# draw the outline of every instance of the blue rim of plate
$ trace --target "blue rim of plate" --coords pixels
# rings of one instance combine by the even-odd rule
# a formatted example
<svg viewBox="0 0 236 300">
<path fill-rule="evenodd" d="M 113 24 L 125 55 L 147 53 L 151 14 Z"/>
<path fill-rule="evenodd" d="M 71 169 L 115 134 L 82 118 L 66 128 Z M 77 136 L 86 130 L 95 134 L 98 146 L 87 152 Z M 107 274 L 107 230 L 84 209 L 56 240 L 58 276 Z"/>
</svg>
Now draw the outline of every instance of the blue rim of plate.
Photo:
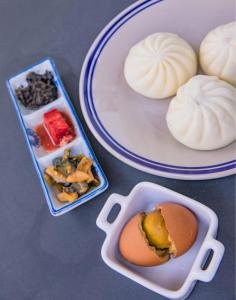
<svg viewBox="0 0 236 300">
<path fill-rule="evenodd" d="M 97 196 L 103 192 L 108 188 L 108 181 L 99 163 L 84 131 L 77 115 L 67 92 L 62 82 L 58 71 L 53 59 L 49 57 L 45 57 L 45 58 L 23 69 L 18 73 L 6 80 L 6 84 L 19 119 L 21 125 L 23 130 L 24 136 L 30 152 L 37 173 L 42 187 L 44 192 L 47 203 L 50 211 L 53 216 L 56 216 L 66 212 L 76 207 L 81 204 L 86 202 Z M 56 209 L 51 198 L 50 193 L 44 179 L 37 159 L 30 143 L 27 131 L 19 106 L 18 102 L 12 89 L 10 84 L 10 80 L 15 77 L 31 69 L 36 66 L 41 64 L 46 61 L 47 61 L 51 64 L 52 70 L 54 76 L 55 84 L 62 89 L 63 95 L 69 106 L 72 114 L 76 121 L 80 132 L 81 137 L 85 142 L 88 148 L 88 150 L 95 164 L 96 169 L 101 179 L 101 184 L 86 194 L 80 197 L 75 201 L 73 203 L 69 203 L 60 208 Z"/>
<path fill-rule="evenodd" d="M 165 164 L 148 159 L 134 153 L 123 146 L 114 139 L 104 127 L 99 117 L 95 108 L 92 88 L 94 72 L 96 67 L 97 62 L 104 48 L 111 38 L 123 25 L 140 12 L 165 0 L 147 0 L 145 1 L 140 1 L 135 5 L 133 5 L 122 13 L 112 22 L 108 25 L 101 36 L 92 47 L 93 49 L 87 60 L 87 64 L 85 67 L 82 90 L 85 108 L 89 119 L 93 127 L 103 141 L 117 153 L 127 159 L 134 163 L 150 169 L 168 173 L 188 175 L 205 175 L 215 173 L 224 172 L 236 168 L 236 160 L 232 160 L 227 162 L 213 165 L 197 167 L 184 167 Z"/>
</svg>

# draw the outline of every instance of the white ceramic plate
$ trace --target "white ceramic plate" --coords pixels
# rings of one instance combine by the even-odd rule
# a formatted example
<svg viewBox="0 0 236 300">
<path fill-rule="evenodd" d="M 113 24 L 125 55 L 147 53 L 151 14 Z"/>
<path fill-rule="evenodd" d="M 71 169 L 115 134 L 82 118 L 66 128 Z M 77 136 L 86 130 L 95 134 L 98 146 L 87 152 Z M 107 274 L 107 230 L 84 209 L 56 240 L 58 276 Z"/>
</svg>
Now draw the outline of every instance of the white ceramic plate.
<svg viewBox="0 0 236 300">
<path fill-rule="evenodd" d="M 215 151 L 198 151 L 192 150 L 177 142 L 169 132 L 165 120 L 166 113 L 170 99 L 160 100 L 151 100 L 139 95 L 131 90 L 125 81 L 123 74 L 123 66 L 125 58 L 131 46 L 151 33 L 161 31 L 174 32 L 186 39 L 197 51 L 202 39 L 209 31 L 217 26 L 234 20 L 234 0 L 223 1 L 207 0 L 163 0 L 147 0 L 137 2 L 128 8 L 112 20 L 99 35 L 91 47 L 84 62 L 80 80 L 80 98 L 83 114 L 90 129 L 101 144 L 110 152 L 124 162 L 136 168 L 153 174 L 171 178 L 184 179 L 207 179 L 227 176 L 235 173 L 236 166 L 235 153 L 236 143 Z"/>
</svg>

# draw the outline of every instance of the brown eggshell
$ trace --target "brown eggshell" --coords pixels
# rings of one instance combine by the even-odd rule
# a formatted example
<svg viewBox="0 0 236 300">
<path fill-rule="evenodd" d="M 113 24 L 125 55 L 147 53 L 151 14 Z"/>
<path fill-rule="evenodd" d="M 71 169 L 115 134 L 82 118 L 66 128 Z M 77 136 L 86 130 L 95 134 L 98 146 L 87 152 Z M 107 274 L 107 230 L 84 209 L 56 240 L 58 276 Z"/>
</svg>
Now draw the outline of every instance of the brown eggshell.
<svg viewBox="0 0 236 300">
<path fill-rule="evenodd" d="M 161 209 L 161 213 L 164 219 L 166 227 L 168 231 L 170 239 L 174 242 L 175 250 L 175 256 L 179 256 L 183 254 L 192 246 L 196 239 L 198 231 L 198 223 L 196 218 L 194 214 L 190 210 L 183 206 L 175 203 L 164 203 L 157 206 Z"/>
<path fill-rule="evenodd" d="M 159 257 L 151 247 L 150 247 L 145 239 L 144 234 L 141 230 L 141 224 L 143 216 L 142 214 L 138 214 L 131 219 L 125 226 L 120 236 L 119 245 L 120 252 L 123 257 L 128 261 L 136 265 L 143 266 L 152 266 L 159 265 L 163 263 L 168 260 L 169 256 L 168 255 L 164 257 Z"/>
</svg>

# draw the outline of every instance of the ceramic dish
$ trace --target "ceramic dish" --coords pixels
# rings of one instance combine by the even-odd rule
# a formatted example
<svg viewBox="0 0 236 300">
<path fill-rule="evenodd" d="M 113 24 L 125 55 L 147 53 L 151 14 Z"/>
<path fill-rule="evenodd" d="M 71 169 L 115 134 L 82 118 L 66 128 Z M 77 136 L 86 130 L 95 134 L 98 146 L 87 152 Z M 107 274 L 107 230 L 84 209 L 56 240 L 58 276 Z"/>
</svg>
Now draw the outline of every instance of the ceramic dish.
<svg viewBox="0 0 236 300">
<path fill-rule="evenodd" d="M 14 76 L 7 81 L 7 86 L 9 91 L 23 130 L 27 144 L 42 186 L 51 214 L 57 216 L 65 213 L 100 194 L 108 187 L 108 183 L 104 173 L 101 168 L 85 135 L 71 102 L 67 93 L 64 88 L 55 65 L 52 59 L 46 59 L 26 69 L 20 73 Z M 100 184 L 96 187 L 73 202 L 71 203 L 62 203 L 57 200 L 55 190 L 46 183 L 43 176 L 43 172 L 46 167 L 52 163 L 52 161 L 55 157 L 62 156 L 65 148 L 70 148 L 72 151 L 72 155 L 83 154 L 88 157 L 92 158 L 96 172 L 100 180 Z M 43 118 L 43 114 L 55 108 L 69 115 L 75 131 L 75 138 L 69 143 L 51 152 L 46 152 L 41 145 L 36 142 L 37 136 L 34 130 L 35 126 L 41 122 Z M 46 70 L 51 71 L 53 75 L 55 83 L 58 89 L 58 99 L 48 104 L 37 110 L 30 110 L 22 106 L 17 99 L 15 95 L 15 89 L 22 85 L 26 84 L 26 76 L 29 72 L 33 71 L 42 75 Z"/>
<path fill-rule="evenodd" d="M 215 151 L 198 151 L 192 150 L 177 142 L 168 131 L 165 118 L 170 99 L 160 100 L 151 100 L 139 95 L 131 90 L 125 81 L 123 73 L 124 61 L 131 46 L 152 33 L 159 32 L 172 32 L 178 34 L 188 41 L 197 52 L 203 38 L 209 31 L 217 26 L 234 20 L 234 1 L 230 0 L 225 3 L 221 1 L 207 0 L 190 1 L 186 0 L 172 1 L 147 0 L 137 2 L 128 8 L 112 20 L 99 35 L 91 47 L 84 62 L 80 80 L 80 100 L 83 114 L 90 129 L 101 144 L 111 153 L 124 162 L 134 167 L 149 173 L 171 178 L 196 180 L 222 177 L 234 174 L 236 169 L 235 150 L 236 143 Z"/>
<path fill-rule="evenodd" d="M 170 299 L 184 299 L 189 295 L 197 280 L 208 282 L 212 280 L 218 268 L 224 253 L 224 245 L 215 239 L 217 233 L 218 223 L 218 219 L 215 213 L 211 209 L 196 201 L 168 189 L 152 183 L 143 182 L 136 185 L 129 195 L 125 197 L 118 194 L 112 194 L 105 204 L 97 219 L 97 226 L 106 233 L 106 237 L 102 247 L 101 254 L 104 261 L 107 265 L 116 271 L 149 289 Z M 193 246 L 183 255 L 157 267 L 139 267 L 128 263 L 119 255 L 118 245 L 119 237 L 122 229 L 129 219 L 136 214 L 142 211 L 149 211 L 155 208 L 156 204 L 168 201 L 170 201 L 182 204 L 194 212 L 198 219 L 199 225 L 199 229 L 197 238 Z M 106 220 L 114 204 L 119 204 L 121 207 L 120 211 L 114 222 L 111 224 Z M 214 255 L 205 270 L 204 266 L 211 249 Z"/>
</svg>

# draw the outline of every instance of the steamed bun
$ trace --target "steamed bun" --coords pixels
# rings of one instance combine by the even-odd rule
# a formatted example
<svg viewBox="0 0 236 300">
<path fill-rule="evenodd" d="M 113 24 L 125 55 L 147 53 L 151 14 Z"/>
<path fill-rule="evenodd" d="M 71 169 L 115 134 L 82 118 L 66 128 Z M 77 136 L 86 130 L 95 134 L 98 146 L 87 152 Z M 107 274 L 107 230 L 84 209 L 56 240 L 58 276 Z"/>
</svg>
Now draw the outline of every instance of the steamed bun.
<svg viewBox="0 0 236 300">
<path fill-rule="evenodd" d="M 223 147 L 233 142 L 236 138 L 236 88 L 226 82 L 221 80 L 214 76 L 198 75 L 192 78 L 184 85 L 179 88 L 177 94 L 170 103 L 166 118 L 168 127 L 172 135 L 181 143 L 193 149 L 202 150 L 210 150 Z"/>
<path fill-rule="evenodd" d="M 211 75 L 217 76 L 221 79 L 226 81 L 236 86 L 236 22 L 232 22 L 227 24 L 220 26 L 209 32 L 203 40 L 200 47 L 200 53 L 199 55 L 201 67 L 206 74 Z"/>
<path fill-rule="evenodd" d="M 197 72 L 197 59 L 194 51 L 186 41 L 175 34 L 169 33 L 164 33 L 160 32 L 149 36 L 132 47 L 125 61 L 124 70 L 124 75 L 127 82 L 132 89 L 144 96 L 155 99 L 168 97 L 176 94 L 178 87 L 183 84 Z"/>
</svg>

